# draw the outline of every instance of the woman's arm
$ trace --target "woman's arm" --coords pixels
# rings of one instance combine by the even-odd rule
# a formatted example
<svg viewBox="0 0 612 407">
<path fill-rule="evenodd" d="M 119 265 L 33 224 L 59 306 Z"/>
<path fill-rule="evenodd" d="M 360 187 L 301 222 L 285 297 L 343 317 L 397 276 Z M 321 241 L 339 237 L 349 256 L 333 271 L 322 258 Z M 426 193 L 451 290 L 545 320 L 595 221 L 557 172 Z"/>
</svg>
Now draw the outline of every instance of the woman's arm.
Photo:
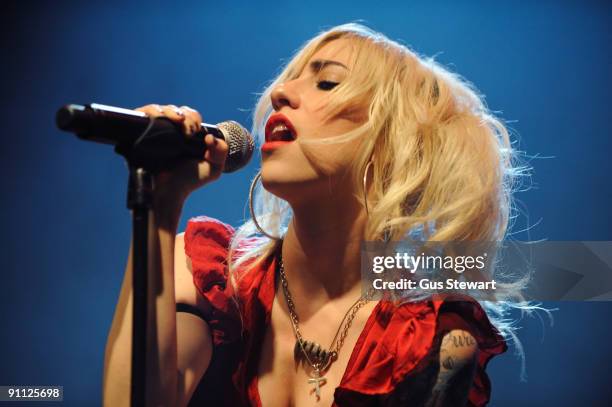
<svg viewBox="0 0 612 407">
<path fill-rule="evenodd" d="M 167 207 L 162 210 L 154 210 L 149 217 L 150 240 L 148 246 L 149 253 L 148 272 L 148 291 L 149 305 L 147 314 L 146 385 L 146 397 L 147 405 L 176 405 L 178 385 L 177 362 L 177 340 L 175 303 L 174 264 L 175 236 L 180 210 Z M 132 284 L 132 246 L 129 253 L 120 295 L 106 346 L 103 391 L 104 405 L 109 406 L 129 405 L 131 376 L 133 291 Z"/>
<path fill-rule="evenodd" d="M 207 322 L 189 313 L 176 313 L 176 302 L 186 303 L 197 307 L 197 293 L 185 254 L 183 233 L 172 239 L 172 233 L 161 228 L 157 230 L 159 253 L 152 257 L 162 260 L 159 264 L 165 264 L 167 269 L 172 246 L 174 261 L 173 278 L 169 277 L 170 271 L 162 271 L 162 279 L 149 280 L 149 298 L 156 298 L 155 303 L 155 315 L 149 315 L 148 323 L 149 331 L 147 335 L 149 344 L 147 354 L 147 401 L 158 400 L 153 405 L 164 405 L 183 406 L 187 405 L 207 367 L 212 355 L 212 338 Z M 128 405 L 131 379 L 132 291 L 131 249 L 119 300 L 107 344 L 104 375 L 104 405 L 113 406 Z M 155 275 L 156 270 L 149 270 L 150 275 Z M 153 297 L 151 293 L 158 293 Z"/>
<path fill-rule="evenodd" d="M 191 313 L 179 312 L 177 316 L 177 339 L 178 357 L 177 362 L 178 374 L 179 406 L 187 405 L 201 379 L 209 365 L 212 355 L 213 348 L 211 331 L 207 323 L 199 317 Z M 188 304 L 198 308 L 202 301 L 198 301 L 200 295 L 194 284 L 189 258 L 186 256 L 184 244 L 184 234 L 176 235 L 175 253 L 175 270 L 176 302 Z"/>
<path fill-rule="evenodd" d="M 431 398 L 427 404 L 427 407 L 454 407 L 465 406 L 467 402 L 469 393 L 474 377 L 478 351 L 476 340 L 468 331 L 456 329 L 449 332 L 443 337 L 439 354 L 439 363 L 440 367 L 436 383 L 433 388 Z"/>
</svg>

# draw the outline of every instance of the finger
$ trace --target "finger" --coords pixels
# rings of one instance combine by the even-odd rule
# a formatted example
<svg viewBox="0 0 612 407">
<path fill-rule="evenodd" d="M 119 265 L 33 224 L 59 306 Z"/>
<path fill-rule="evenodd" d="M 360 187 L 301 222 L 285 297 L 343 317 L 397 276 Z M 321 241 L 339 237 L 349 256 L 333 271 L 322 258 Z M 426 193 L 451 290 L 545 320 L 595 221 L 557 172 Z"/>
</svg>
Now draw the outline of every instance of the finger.
<svg viewBox="0 0 612 407">
<path fill-rule="evenodd" d="M 189 119 L 198 124 L 200 124 L 204 121 L 200 113 L 196 110 L 188 106 L 184 105 L 179 108 L 185 113 L 186 119 Z"/>
<path fill-rule="evenodd" d="M 183 123 L 183 128 L 184 132 L 188 135 L 190 135 L 200 130 L 201 130 L 202 126 L 201 125 L 201 121 L 195 120 L 195 116 L 190 116 L 186 113 L 186 117 Z"/>
<path fill-rule="evenodd" d="M 174 105 L 164 105 L 166 106 L 162 106 L 163 111 L 163 115 L 173 121 L 177 122 L 181 122 L 185 120 L 185 115 L 183 111 L 176 106 Z"/>
<path fill-rule="evenodd" d="M 163 115 L 163 110 L 161 106 L 157 104 L 151 104 L 144 106 L 134 109 L 138 111 L 145 113 L 147 116 L 152 117 L 157 117 Z"/>
<path fill-rule="evenodd" d="M 213 148 L 213 147 L 215 143 L 215 137 L 211 134 L 206 134 L 204 138 L 204 141 L 206 145 L 207 149 Z"/>
<path fill-rule="evenodd" d="M 187 135 L 191 135 L 201 129 L 202 118 L 200 114 L 196 110 L 184 105 L 179 108 L 185 115 L 185 119 L 183 122 L 183 130 Z"/>
<path fill-rule="evenodd" d="M 211 146 L 207 141 L 207 150 L 205 154 L 205 159 L 211 163 L 222 166 L 224 164 L 227 157 L 228 149 L 227 143 L 223 140 L 215 138 L 211 135 L 206 135 L 209 136 L 213 139 Z"/>
<path fill-rule="evenodd" d="M 190 136 L 200 130 L 201 126 L 200 126 L 195 122 L 191 120 L 186 119 L 183 123 L 183 130 L 186 135 Z"/>
</svg>

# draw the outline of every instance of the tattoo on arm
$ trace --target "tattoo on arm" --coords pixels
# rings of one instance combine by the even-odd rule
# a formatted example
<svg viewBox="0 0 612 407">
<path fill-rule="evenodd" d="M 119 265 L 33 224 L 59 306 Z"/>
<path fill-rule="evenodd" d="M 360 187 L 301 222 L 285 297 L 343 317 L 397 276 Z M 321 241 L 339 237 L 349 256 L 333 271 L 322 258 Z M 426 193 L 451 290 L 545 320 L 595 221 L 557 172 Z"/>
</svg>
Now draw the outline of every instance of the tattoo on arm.
<svg viewBox="0 0 612 407">
<path fill-rule="evenodd" d="M 469 347 L 475 345 L 476 343 L 475 339 L 468 333 L 464 331 L 459 331 L 459 333 L 452 333 L 455 331 L 452 331 L 447 334 L 448 341 L 452 341 L 453 347 Z"/>
<path fill-rule="evenodd" d="M 445 370 L 453 370 L 453 369 L 455 362 L 451 356 L 446 356 L 444 360 L 442 361 L 442 365 Z"/>
<path fill-rule="evenodd" d="M 446 334 L 442 341 L 439 354 L 439 370 L 437 380 L 433 388 L 431 398 L 427 404 L 427 407 L 431 407 L 462 406 L 466 404 L 468 395 L 473 379 L 476 363 L 477 347 L 476 340 L 468 332 L 461 330 L 453 330 Z"/>
</svg>

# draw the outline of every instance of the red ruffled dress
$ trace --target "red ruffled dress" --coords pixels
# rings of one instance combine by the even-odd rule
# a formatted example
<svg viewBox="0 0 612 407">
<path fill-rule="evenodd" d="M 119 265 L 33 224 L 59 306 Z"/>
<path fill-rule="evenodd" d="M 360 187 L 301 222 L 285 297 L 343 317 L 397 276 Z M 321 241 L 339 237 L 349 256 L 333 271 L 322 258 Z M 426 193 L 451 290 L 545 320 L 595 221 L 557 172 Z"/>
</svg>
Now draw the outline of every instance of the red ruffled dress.
<svg viewBox="0 0 612 407">
<path fill-rule="evenodd" d="M 466 329 L 476 338 L 479 349 L 475 378 L 469 393 L 469 406 L 484 406 L 490 399 L 490 384 L 485 368 L 490 358 L 507 350 L 506 343 L 490 322 L 480 305 L 474 301 L 423 301 L 396 305 L 387 301 L 380 301 L 373 310 L 363 329 L 353 350 L 339 387 L 335 389 L 333 406 L 421 406 L 429 397 L 437 376 L 440 344 L 443 334 L 453 329 Z M 206 306 L 204 315 L 212 331 L 214 349 L 211 363 L 193 395 L 190 406 L 261 406 L 257 383 L 258 360 L 266 329 L 270 321 L 271 309 L 277 285 L 275 255 L 264 261 L 259 268 L 246 274 L 241 281 L 237 301 L 232 298 L 232 286 L 227 281 L 226 259 L 229 242 L 234 231 L 230 226 L 209 217 L 199 217 L 189 220 L 184 236 L 186 254 L 191 259 L 194 282 Z"/>
</svg>

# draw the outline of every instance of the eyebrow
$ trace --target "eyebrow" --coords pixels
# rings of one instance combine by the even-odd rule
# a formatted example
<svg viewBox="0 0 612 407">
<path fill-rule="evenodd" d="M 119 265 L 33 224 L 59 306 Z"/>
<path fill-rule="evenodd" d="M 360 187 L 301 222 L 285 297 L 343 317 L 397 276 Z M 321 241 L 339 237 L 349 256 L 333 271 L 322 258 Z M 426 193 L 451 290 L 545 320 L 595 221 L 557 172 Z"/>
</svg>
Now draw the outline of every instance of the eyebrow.
<svg viewBox="0 0 612 407">
<path fill-rule="evenodd" d="M 315 60 L 310 63 L 310 68 L 312 71 L 317 72 L 330 65 L 334 65 L 342 67 L 347 70 L 349 70 L 349 68 L 345 65 L 339 62 L 331 60 Z"/>
</svg>

